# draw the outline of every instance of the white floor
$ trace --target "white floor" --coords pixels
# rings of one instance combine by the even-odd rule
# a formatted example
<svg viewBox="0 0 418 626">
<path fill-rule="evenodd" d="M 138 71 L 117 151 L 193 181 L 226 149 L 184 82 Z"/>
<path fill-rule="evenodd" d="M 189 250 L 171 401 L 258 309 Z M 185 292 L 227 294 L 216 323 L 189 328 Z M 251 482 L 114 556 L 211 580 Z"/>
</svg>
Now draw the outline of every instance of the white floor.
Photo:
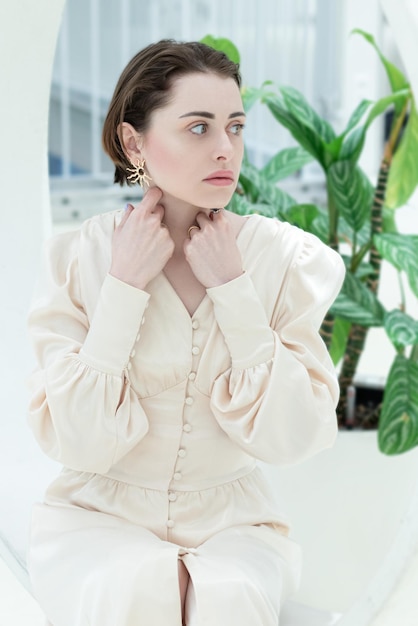
<svg viewBox="0 0 418 626">
<path fill-rule="evenodd" d="M 45 626 L 45 619 L 43 614 L 34 599 L 21 583 L 2 558 L 0 558 L 0 588 L 1 592 L 0 613 L 0 624 L 6 626 Z"/>
</svg>

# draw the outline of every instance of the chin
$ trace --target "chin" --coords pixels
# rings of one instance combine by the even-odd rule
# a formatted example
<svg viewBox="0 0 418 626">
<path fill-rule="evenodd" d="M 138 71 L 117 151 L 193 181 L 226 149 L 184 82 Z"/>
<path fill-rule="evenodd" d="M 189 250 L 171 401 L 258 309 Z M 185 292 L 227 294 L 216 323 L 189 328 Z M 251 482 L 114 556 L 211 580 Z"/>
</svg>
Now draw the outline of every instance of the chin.
<svg viewBox="0 0 418 626">
<path fill-rule="evenodd" d="M 205 209 L 220 208 L 224 208 L 230 201 L 232 197 L 235 190 L 230 190 L 211 194 L 210 198 L 206 196 L 203 200 L 203 198 L 200 199 L 200 206 Z"/>
</svg>

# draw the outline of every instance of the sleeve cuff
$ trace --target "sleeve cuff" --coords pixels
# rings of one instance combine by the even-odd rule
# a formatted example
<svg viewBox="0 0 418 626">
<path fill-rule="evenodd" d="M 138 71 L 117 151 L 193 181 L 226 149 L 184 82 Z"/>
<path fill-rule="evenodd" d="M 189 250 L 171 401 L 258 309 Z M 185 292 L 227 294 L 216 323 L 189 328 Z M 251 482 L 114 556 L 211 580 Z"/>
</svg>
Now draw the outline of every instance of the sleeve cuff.
<svg viewBox="0 0 418 626">
<path fill-rule="evenodd" d="M 274 336 L 265 312 L 251 279 L 245 271 L 241 276 L 225 284 L 207 289 L 207 293 L 213 303 L 215 316 L 220 329 L 223 334 L 231 356 L 233 367 L 243 369 L 252 367 L 271 360 L 274 354 Z"/>
<path fill-rule="evenodd" d="M 97 306 L 85 341 L 80 353 L 81 360 L 91 366 L 111 374 L 120 375 L 127 366 L 141 323 L 145 310 L 148 306 L 149 294 L 125 283 L 108 274 L 103 282 Z"/>
</svg>

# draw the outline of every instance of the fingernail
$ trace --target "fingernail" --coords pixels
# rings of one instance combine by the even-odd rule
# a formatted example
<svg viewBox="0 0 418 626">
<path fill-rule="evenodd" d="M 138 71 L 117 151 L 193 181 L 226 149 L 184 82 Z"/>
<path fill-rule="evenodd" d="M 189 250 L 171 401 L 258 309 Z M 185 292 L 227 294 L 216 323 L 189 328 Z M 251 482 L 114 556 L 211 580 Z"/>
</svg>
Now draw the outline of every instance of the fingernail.
<svg viewBox="0 0 418 626">
<path fill-rule="evenodd" d="M 131 205 L 129 204 L 131 203 L 126 203 L 124 209 L 125 213 Z"/>
</svg>

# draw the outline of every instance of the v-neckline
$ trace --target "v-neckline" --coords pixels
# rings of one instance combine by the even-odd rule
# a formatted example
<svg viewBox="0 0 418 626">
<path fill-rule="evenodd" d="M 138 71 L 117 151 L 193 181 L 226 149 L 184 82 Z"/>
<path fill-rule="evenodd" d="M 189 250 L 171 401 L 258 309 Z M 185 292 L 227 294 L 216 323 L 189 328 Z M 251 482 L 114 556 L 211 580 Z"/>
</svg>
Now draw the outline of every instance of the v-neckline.
<svg viewBox="0 0 418 626">
<path fill-rule="evenodd" d="M 173 295 L 175 299 L 186 314 L 190 321 L 192 321 L 197 313 L 203 305 L 208 298 L 207 291 L 205 293 L 192 314 L 191 314 L 168 278 L 163 270 L 158 276 L 164 281 Z"/>
<path fill-rule="evenodd" d="M 166 275 L 164 271 L 161 271 L 158 277 L 162 279 L 168 286 L 168 287 L 183 310 L 186 314 L 190 321 L 192 322 L 195 317 L 200 310 L 204 305 L 209 298 L 209 297 L 206 291 L 205 293 L 192 314 L 189 311 L 181 298 Z M 247 230 L 247 225 L 256 214 L 252 215 L 245 216 L 245 221 L 242 225 L 236 236 L 236 241 L 239 248 L 242 232 Z"/>
</svg>

